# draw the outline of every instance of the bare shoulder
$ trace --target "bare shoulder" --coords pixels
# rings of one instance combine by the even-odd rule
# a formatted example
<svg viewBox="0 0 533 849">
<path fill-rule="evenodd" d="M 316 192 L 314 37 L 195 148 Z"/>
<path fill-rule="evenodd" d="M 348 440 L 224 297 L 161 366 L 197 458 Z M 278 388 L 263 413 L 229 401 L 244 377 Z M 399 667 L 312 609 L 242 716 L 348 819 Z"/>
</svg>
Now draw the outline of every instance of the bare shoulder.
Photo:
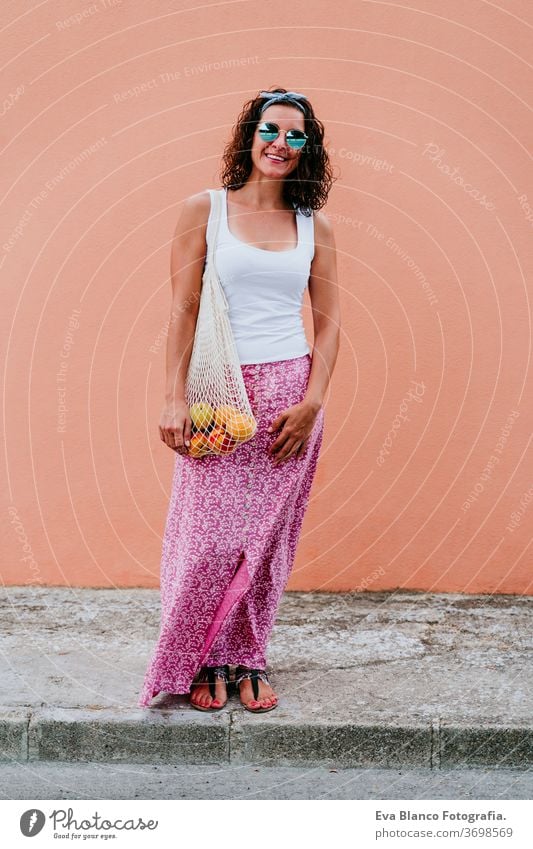
<svg viewBox="0 0 533 849">
<path fill-rule="evenodd" d="M 192 214 L 196 214 L 201 216 L 202 213 L 209 211 L 211 202 L 209 190 L 206 189 L 202 191 L 189 196 L 185 201 L 184 204 Z"/>
<path fill-rule="evenodd" d="M 325 213 L 321 211 L 314 211 L 313 215 L 314 217 L 315 239 L 316 244 L 325 246 L 335 248 L 335 238 L 333 225 L 331 221 Z"/>
<path fill-rule="evenodd" d="M 207 189 L 189 196 L 184 201 L 179 219 L 176 226 L 176 234 L 182 234 L 186 233 L 204 238 L 211 206 L 211 202 L 209 190 Z"/>
</svg>

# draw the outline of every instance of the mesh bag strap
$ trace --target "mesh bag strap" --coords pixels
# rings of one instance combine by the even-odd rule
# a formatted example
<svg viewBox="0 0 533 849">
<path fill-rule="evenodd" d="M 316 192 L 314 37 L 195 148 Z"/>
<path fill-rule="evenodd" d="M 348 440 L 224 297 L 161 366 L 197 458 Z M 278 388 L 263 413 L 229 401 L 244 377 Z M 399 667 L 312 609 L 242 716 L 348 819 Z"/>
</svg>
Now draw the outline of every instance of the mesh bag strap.
<svg viewBox="0 0 533 849">
<path fill-rule="evenodd" d="M 221 192 L 217 190 L 209 189 L 211 201 L 211 213 L 208 218 L 206 235 L 208 245 L 206 261 L 206 270 L 208 267 L 213 269 L 213 274 L 210 281 L 211 286 L 214 290 L 214 297 L 218 298 L 222 303 L 224 309 L 228 310 L 229 308 L 224 290 L 220 282 L 215 260 L 218 237 L 220 229 L 222 213 L 222 202 Z"/>
<path fill-rule="evenodd" d="M 211 211 L 207 223 L 207 261 L 215 267 L 215 257 L 217 240 L 220 227 L 221 211 L 220 197 L 218 191 L 209 188 L 211 207 Z"/>
<path fill-rule="evenodd" d="M 186 397 L 193 428 L 190 446 L 190 455 L 199 458 L 208 453 L 223 455 L 231 452 L 255 435 L 257 424 L 248 398 L 229 315 L 229 307 L 221 280 L 218 275 L 215 261 L 216 247 L 223 210 L 223 191 L 210 189 L 211 208 L 206 231 L 207 246 L 205 267 L 202 277 L 200 300 L 193 346 L 186 379 Z"/>
</svg>

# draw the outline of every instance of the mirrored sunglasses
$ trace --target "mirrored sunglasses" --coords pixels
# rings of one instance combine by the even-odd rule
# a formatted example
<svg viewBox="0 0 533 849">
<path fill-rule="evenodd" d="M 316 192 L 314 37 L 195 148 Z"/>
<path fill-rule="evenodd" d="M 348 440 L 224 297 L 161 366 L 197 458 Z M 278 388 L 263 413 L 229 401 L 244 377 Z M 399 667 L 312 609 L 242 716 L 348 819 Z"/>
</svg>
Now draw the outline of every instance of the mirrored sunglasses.
<svg viewBox="0 0 533 849">
<path fill-rule="evenodd" d="M 286 132 L 286 141 L 289 146 L 295 150 L 299 150 L 303 148 L 307 141 L 308 137 L 306 133 L 298 129 L 291 129 Z M 259 125 L 258 130 L 260 136 L 263 141 L 270 142 L 276 139 L 280 133 L 280 129 L 277 124 L 270 122 L 264 122 Z"/>
</svg>

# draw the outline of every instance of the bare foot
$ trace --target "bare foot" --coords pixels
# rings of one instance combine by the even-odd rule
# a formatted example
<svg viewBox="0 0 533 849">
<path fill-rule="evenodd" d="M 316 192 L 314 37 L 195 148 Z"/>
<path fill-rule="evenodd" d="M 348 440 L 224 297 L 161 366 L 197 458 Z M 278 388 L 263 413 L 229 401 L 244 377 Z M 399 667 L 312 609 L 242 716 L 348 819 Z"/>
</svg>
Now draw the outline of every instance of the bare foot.
<svg viewBox="0 0 533 849">
<path fill-rule="evenodd" d="M 278 702 L 278 698 L 272 687 L 264 682 L 260 679 L 257 681 L 259 689 L 257 701 L 254 696 L 252 681 L 249 679 L 244 679 L 239 686 L 239 692 L 241 703 L 251 708 L 266 707 L 270 707 Z"/>
<path fill-rule="evenodd" d="M 190 693 L 190 702 L 203 707 L 220 707 L 227 701 L 227 690 L 225 682 L 221 679 L 215 676 L 215 700 L 211 696 L 208 682 L 197 683 L 193 682 Z"/>
</svg>

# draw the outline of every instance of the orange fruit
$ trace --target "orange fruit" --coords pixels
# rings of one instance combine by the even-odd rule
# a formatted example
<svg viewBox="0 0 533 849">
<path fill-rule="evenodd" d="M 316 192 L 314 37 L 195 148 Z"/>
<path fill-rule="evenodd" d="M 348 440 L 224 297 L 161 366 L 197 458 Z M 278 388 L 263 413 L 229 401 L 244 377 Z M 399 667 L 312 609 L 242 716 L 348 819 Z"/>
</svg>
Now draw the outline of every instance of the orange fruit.
<svg viewBox="0 0 533 849">
<path fill-rule="evenodd" d="M 215 427 L 208 436 L 208 441 L 210 449 L 217 454 L 225 454 L 230 453 L 233 451 L 237 444 L 236 440 L 232 439 L 225 431 L 223 427 Z"/>
<path fill-rule="evenodd" d="M 238 441 L 242 441 L 248 439 L 254 434 L 256 426 L 255 420 L 251 418 L 246 414 L 234 407 L 225 405 L 217 408 L 214 413 L 214 418 L 217 425 L 223 426 L 228 434 L 234 439 Z"/>
<path fill-rule="evenodd" d="M 190 445 L 188 451 L 189 455 L 193 457 L 201 457 L 210 452 L 209 449 L 208 437 L 202 432 L 197 432 L 191 436 Z"/>
</svg>

